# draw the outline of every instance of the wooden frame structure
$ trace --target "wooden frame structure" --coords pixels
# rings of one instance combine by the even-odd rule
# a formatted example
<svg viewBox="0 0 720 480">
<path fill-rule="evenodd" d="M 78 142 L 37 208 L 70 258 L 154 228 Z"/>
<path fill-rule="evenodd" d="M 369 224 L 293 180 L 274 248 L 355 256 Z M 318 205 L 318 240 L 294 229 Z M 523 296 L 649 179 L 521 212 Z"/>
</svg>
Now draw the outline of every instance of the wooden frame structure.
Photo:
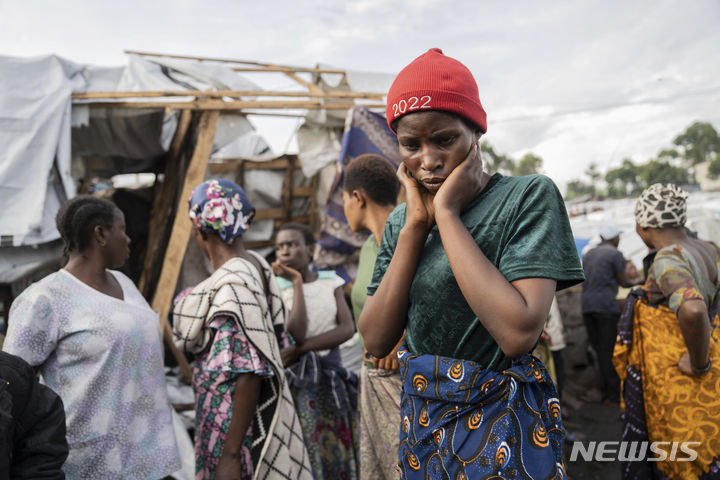
<svg viewBox="0 0 720 480">
<path fill-rule="evenodd" d="M 319 219 L 316 213 L 317 207 L 316 197 L 318 184 L 318 174 L 314 175 L 309 186 L 294 186 L 295 173 L 299 167 L 297 155 L 285 155 L 276 159 L 268 161 L 256 161 L 240 158 L 224 158 L 222 163 L 208 163 L 208 172 L 212 174 L 219 174 L 236 172 L 236 182 L 240 185 L 245 185 L 245 172 L 255 170 L 284 171 L 284 178 L 281 197 L 282 205 L 276 208 L 258 209 L 255 214 L 254 221 L 272 219 L 277 227 L 284 223 L 295 222 L 309 224 L 313 230 L 319 225 Z M 293 201 L 297 198 L 309 198 L 310 213 L 298 216 L 293 216 Z M 244 242 L 247 248 L 258 248 L 267 247 L 273 244 L 272 240 Z"/>
<path fill-rule="evenodd" d="M 150 299 L 151 307 L 159 313 L 163 336 L 179 366 L 184 379 L 189 382 L 192 373 L 184 354 L 175 348 L 168 316 L 191 231 L 191 224 L 183 213 L 192 188 L 203 181 L 208 170 L 213 173 L 237 172 L 237 179 L 242 185 L 246 171 L 254 169 L 285 170 L 285 177 L 282 194 L 282 207 L 257 211 L 256 219 L 273 219 L 278 223 L 293 220 L 317 225 L 318 219 L 311 216 L 292 218 L 293 198 L 309 197 L 313 214 L 316 208 L 317 175 L 309 187 L 293 187 L 293 179 L 298 157 L 288 155 L 268 162 L 255 162 L 244 159 L 227 159 L 222 164 L 208 163 L 220 111 L 234 111 L 245 114 L 295 117 L 304 116 L 286 110 L 347 110 L 361 100 L 366 108 L 385 110 L 384 94 L 367 92 L 324 91 L 318 86 L 300 77 L 299 73 L 346 75 L 344 70 L 307 68 L 250 61 L 126 51 L 125 53 L 153 57 L 161 57 L 208 62 L 216 62 L 236 64 L 232 69 L 239 72 L 264 72 L 285 75 L 303 87 L 304 91 L 267 91 L 263 90 L 243 91 L 196 91 L 94 92 L 72 94 L 73 102 L 87 104 L 91 108 L 123 108 L 164 109 L 168 111 L 180 111 L 178 124 L 169 149 L 164 159 L 164 182 L 155 185 L 148 238 L 148 247 L 138 288 Z M 247 247 L 254 248 L 270 245 L 270 241 L 260 242 L 248 242 Z M 184 101 L 178 97 L 192 98 Z"/>
</svg>

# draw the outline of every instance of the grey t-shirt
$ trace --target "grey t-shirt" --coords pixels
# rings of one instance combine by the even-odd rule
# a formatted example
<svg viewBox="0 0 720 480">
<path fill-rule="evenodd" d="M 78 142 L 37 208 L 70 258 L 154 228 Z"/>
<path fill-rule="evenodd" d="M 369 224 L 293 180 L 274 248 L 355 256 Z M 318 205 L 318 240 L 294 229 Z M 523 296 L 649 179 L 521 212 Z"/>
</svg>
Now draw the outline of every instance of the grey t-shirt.
<svg viewBox="0 0 720 480">
<path fill-rule="evenodd" d="M 618 288 L 617 274 L 625 271 L 625 260 L 623 255 L 614 245 L 604 242 L 588 252 L 583 256 L 582 262 L 586 280 L 583 285 L 582 302 L 582 313 L 620 313 L 620 307 L 616 299 Z"/>
</svg>

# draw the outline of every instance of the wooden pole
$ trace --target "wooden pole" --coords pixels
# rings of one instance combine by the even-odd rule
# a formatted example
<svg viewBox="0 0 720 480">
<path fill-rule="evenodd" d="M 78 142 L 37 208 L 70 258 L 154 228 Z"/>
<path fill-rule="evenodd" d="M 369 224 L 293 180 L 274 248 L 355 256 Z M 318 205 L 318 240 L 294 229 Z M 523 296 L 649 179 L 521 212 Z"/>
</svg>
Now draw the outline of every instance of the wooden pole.
<svg viewBox="0 0 720 480">
<path fill-rule="evenodd" d="M 284 213 L 284 222 L 289 222 L 292 217 L 292 210 L 294 182 L 295 160 L 295 156 L 286 155 L 287 167 L 285 171 L 285 175 L 284 184 L 282 192 L 282 198 Z"/>
<path fill-rule="evenodd" d="M 310 92 L 318 93 L 319 94 L 324 92 L 321 88 L 314 84 L 303 79 L 294 73 L 289 71 L 285 71 L 284 74 L 295 81 L 301 85 L 306 87 Z"/>
<path fill-rule="evenodd" d="M 184 109 L 180 114 L 174 136 L 169 149 L 165 157 L 165 174 L 163 182 L 154 193 L 149 227 L 147 248 L 142 271 L 138 286 L 139 290 L 149 299 L 150 288 L 157 266 L 159 253 L 166 238 L 168 226 L 166 220 L 172 213 L 173 203 L 177 186 L 177 179 L 179 166 L 178 162 L 182 149 L 186 142 L 191 121 L 192 111 Z"/>
<path fill-rule="evenodd" d="M 273 100 L 261 101 L 233 101 L 211 100 L 195 100 L 186 102 L 161 101 L 153 102 L 96 102 L 87 104 L 94 108 L 126 108 L 149 109 L 159 109 L 163 108 L 179 110 L 213 110 L 236 111 L 246 109 L 264 110 L 285 109 L 312 110 L 324 109 L 333 110 L 346 110 L 356 105 L 352 102 L 344 103 L 324 103 L 320 101 L 306 100 L 296 101 L 292 100 L 282 101 Z M 385 104 L 361 104 L 370 109 L 385 109 Z"/>
<path fill-rule="evenodd" d="M 254 61 L 231 59 L 207 57 L 190 56 L 146 52 L 138 51 L 126 50 L 123 53 L 137 55 L 180 59 L 202 61 L 207 61 L 223 63 L 236 63 L 250 65 L 254 65 L 262 68 L 249 69 L 243 71 L 286 71 L 306 73 L 320 73 L 345 74 L 345 70 L 331 69 L 325 69 L 298 67 L 283 65 L 279 65 Z"/>
<path fill-rule="evenodd" d="M 299 97 L 318 98 L 384 100 L 385 94 L 381 93 L 363 92 L 321 91 L 275 91 L 253 90 L 244 91 L 224 90 L 203 91 L 199 90 L 179 90 L 175 91 L 141 91 L 137 92 L 127 91 L 105 92 L 88 92 L 72 94 L 72 100 L 105 99 L 142 98 L 183 97 L 219 98 L 228 97 L 235 98 L 242 97 Z"/>
<path fill-rule="evenodd" d="M 178 199 L 178 205 L 174 219 L 169 243 L 163 260 L 163 264 L 157 288 L 151 304 L 153 309 L 159 313 L 164 337 L 180 366 L 183 377 L 189 382 L 192 376 L 192 372 L 184 356 L 174 345 L 173 334 L 167 319 L 191 230 L 191 223 L 187 216 L 187 201 L 193 188 L 203 181 L 215 134 L 219 112 L 215 111 L 202 112 L 199 123 L 197 142 L 184 179 L 182 191 Z"/>
<path fill-rule="evenodd" d="M 260 112 L 251 112 L 243 110 L 241 111 L 244 115 L 265 116 L 275 117 L 292 118 L 304 118 L 307 116 L 304 114 L 298 114 L 282 113 Z"/>
<path fill-rule="evenodd" d="M 262 66 L 267 66 L 271 64 L 261 62 L 220 58 L 206 57 L 190 56 L 169 54 L 148 52 L 129 50 L 124 50 L 124 54 L 130 54 L 142 56 L 164 57 L 169 58 L 203 61 L 208 61 L 224 63 L 238 63 Z"/>
<path fill-rule="evenodd" d="M 347 73 L 343 70 L 333 69 L 309 68 L 299 67 L 282 66 L 270 65 L 265 67 L 233 67 L 232 70 L 239 72 L 281 72 L 304 73 L 327 74 L 333 74 L 344 75 Z"/>
</svg>

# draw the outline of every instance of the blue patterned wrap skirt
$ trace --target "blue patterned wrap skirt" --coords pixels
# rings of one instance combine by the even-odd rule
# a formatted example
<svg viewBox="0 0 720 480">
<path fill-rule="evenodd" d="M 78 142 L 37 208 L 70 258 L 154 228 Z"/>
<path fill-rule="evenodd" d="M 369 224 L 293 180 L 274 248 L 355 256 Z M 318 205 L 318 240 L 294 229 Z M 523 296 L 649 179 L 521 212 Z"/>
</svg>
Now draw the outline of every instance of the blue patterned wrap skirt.
<svg viewBox="0 0 720 480">
<path fill-rule="evenodd" d="M 567 479 L 562 459 L 562 446 L 565 434 L 562 424 L 558 395 L 544 364 L 529 354 L 515 360 L 510 368 L 500 373 L 485 369 L 476 362 L 424 354 L 412 354 L 404 344 L 398 353 L 403 389 L 401 401 L 401 419 L 399 457 L 399 467 L 402 479 L 536 479 Z"/>
</svg>

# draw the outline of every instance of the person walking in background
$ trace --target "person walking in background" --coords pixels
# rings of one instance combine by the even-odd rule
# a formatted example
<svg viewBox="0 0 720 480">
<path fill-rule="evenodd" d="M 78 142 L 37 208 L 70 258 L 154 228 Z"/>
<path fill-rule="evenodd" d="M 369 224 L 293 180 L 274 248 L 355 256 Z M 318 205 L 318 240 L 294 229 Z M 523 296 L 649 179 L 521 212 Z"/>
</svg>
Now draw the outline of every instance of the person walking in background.
<svg viewBox="0 0 720 480">
<path fill-rule="evenodd" d="M 370 234 L 360 251 L 357 274 L 352 287 L 351 296 L 354 318 L 358 321 L 367 296 L 367 287 L 370 283 L 375 262 L 387 218 L 395 207 L 400 188 L 395 170 L 386 158 L 373 154 L 363 154 L 354 159 L 344 171 L 343 186 L 344 212 L 350 228 L 357 232 L 369 230 Z M 393 479 L 397 477 L 397 463 L 398 439 L 397 424 L 400 414 L 401 383 L 397 358 L 398 345 L 386 358 L 376 359 L 364 351 L 365 361 L 360 374 L 359 416 L 360 422 L 360 478 L 364 480 Z"/>
<path fill-rule="evenodd" d="M 276 260 L 272 265 L 280 286 L 282 298 L 289 311 L 287 325 L 296 343 L 283 350 L 283 359 L 287 368 L 288 379 L 300 420 L 303 435 L 315 479 L 356 479 L 358 471 L 356 414 L 357 410 L 357 376 L 343 367 L 338 346 L 351 338 L 355 330 L 350 310 L 343 291 L 344 280 L 333 271 L 312 271 L 310 267 L 315 239 L 309 226 L 289 222 L 276 231 Z"/>
<path fill-rule="evenodd" d="M 620 307 L 616 299 L 619 286 L 628 287 L 639 284 L 640 280 L 636 278 L 630 280 L 626 276 L 626 262 L 622 253 L 618 250 L 620 231 L 613 225 L 607 225 L 600 230 L 601 243 L 583 256 L 582 263 L 585 276 L 581 300 L 583 318 L 586 326 L 589 342 L 595 352 L 602 383 L 602 402 L 607 403 L 620 403 L 619 379 L 612 363 L 612 357 L 617 331 L 617 323 L 620 316 Z"/>
<path fill-rule="evenodd" d="M 163 366 L 163 346 L 158 318 L 129 278 L 112 268 L 122 266 L 128 257 L 130 240 L 125 233 L 125 221 L 122 212 L 109 200 L 82 195 L 62 204 L 55 221 L 64 243 L 65 267 L 27 288 L 12 304 L 4 350 L 21 357 L 40 372 L 46 385 L 59 394 L 65 406 L 69 455 L 63 468 L 68 479 L 125 478 L 161 479 L 180 469 L 180 462 L 173 426 Z"/>
<path fill-rule="evenodd" d="M 630 444 L 665 442 L 667 452 L 675 452 L 675 445 L 681 445 L 682 455 L 669 454 L 657 461 L 623 462 L 623 479 L 643 480 L 648 478 L 685 479 L 718 479 L 720 475 L 720 400 L 717 389 L 720 384 L 719 312 L 720 304 L 720 249 L 715 244 L 692 237 L 684 227 L 687 217 L 687 194 L 674 184 L 653 184 L 640 195 L 635 208 L 636 231 L 646 245 L 657 251 L 643 288 L 631 292 L 622 314 L 614 356 L 614 363 L 623 382 L 623 440 Z M 685 446 L 682 442 L 695 442 Z"/>
<path fill-rule="evenodd" d="M 173 311 L 175 342 L 178 348 L 196 355 L 192 381 L 196 400 L 196 429 L 195 433 L 196 479 L 232 479 L 272 478 L 312 479 L 312 474 L 305 446 L 298 434 L 300 426 L 282 365 L 280 347 L 289 345 L 285 327 L 286 312 L 271 268 L 262 256 L 245 248 L 242 239 L 256 212 L 240 186 L 223 179 L 207 181 L 194 188 L 189 204 L 189 216 L 193 226 L 193 237 L 215 270 L 210 277 L 188 291 L 177 302 Z"/>
<path fill-rule="evenodd" d="M 398 352 L 402 387 L 398 461 L 403 479 L 508 477 L 527 478 L 565 478 L 562 462 L 563 431 L 558 394 L 543 364 L 529 354 L 540 337 L 555 291 L 583 281 L 582 271 L 562 197 L 550 178 L 539 175 L 512 177 L 485 173 L 478 141 L 486 129 L 486 115 L 479 98 L 477 84 L 467 67 L 433 48 L 406 66 L 396 77 L 387 95 L 387 122 L 398 138 L 401 160 L 398 176 L 405 189 L 407 202 L 397 207 L 388 218 L 359 324 L 367 350 L 379 359 L 389 355 L 406 332 L 405 342 Z"/>
</svg>

